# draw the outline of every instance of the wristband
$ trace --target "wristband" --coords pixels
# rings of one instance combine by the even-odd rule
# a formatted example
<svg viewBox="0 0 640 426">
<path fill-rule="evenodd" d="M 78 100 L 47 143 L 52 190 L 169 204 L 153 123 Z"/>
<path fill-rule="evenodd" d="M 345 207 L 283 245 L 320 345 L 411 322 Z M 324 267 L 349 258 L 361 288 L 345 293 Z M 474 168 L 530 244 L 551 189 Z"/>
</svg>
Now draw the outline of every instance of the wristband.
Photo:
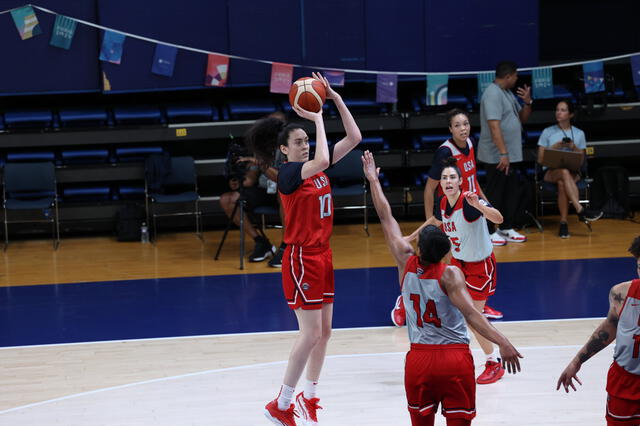
<svg viewBox="0 0 640 426">
<path fill-rule="evenodd" d="M 507 157 L 508 155 L 508 153 L 499 153 L 500 157 Z"/>
</svg>

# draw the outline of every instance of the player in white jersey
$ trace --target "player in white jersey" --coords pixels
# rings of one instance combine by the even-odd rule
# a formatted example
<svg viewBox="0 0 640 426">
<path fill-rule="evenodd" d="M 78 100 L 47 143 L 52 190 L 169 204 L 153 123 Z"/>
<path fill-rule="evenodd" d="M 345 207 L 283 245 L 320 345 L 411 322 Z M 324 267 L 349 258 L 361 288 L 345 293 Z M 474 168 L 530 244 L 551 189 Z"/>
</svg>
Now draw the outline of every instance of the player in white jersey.
<svg viewBox="0 0 640 426">
<path fill-rule="evenodd" d="M 456 164 L 456 159 L 450 156 L 445 162 L 440 179 L 440 184 L 445 195 L 440 201 L 440 207 L 431 218 L 426 221 L 423 227 L 429 224 L 440 226 L 450 239 L 453 246 L 451 264 L 457 266 L 463 271 L 467 287 L 475 307 L 482 313 L 488 297 L 495 293 L 497 273 L 496 262 L 485 218 L 496 224 L 502 223 L 502 215 L 486 201 L 480 198 L 476 193 L 461 190 L 462 182 L 462 174 Z M 476 380 L 478 384 L 489 384 L 498 381 L 504 374 L 499 355 L 492 343 L 471 327 L 477 340 L 486 356 L 485 369 Z M 418 235 L 419 229 L 409 237 L 414 238 Z"/>
<path fill-rule="evenodd" d="M 606 420 L 608 426 L 625 426 L 640 425 L 640 278 L 613 285 L 609 294 L 609 300 L 610 306 L 607 317 L 598 327 L 585 345 L 581 348 L 562 373 L 557 383 L 558 390 L 562 385 L 567 393 L 570 387 L 575 391 L 574 379 L 582 386 L 582 382 L 576 376 L 582 364 L 611 343 L 615 338 L 616 342 L 613 360 L 608 373 L 606 390 L 607 394 Z M 638 276 L 640 276 L 640 235 L 633 240 L 629 251 L 636 259 Z"/>
<path fill-rule="evenodd" d="M 397 264 L 407 316 L 407 325 L 411 347 L 405 361 L 405 388 L 412 425 L 429 426 L 434 424 L 435 414 L 440 404 L 448 426 L 469 426 L 475 415 L 475 387 L 473 359 L 468 347 L 469 338 L 465 320 L 484 336 L 499 345 L 502 359 L 508 371 L 514 373 L 521 370 L 518 358 L 522 357 L 513 346 L 474 306 L 465 285 L 464 276 L 458 267 L 445 265 L 444 261 L 451 255 L 451 244 L 445 233 L 435 226 L 427 226 L 420 231 L 418 239 L 419 254 L 415 254 L 410 242 L 404 238 L 378 180 L 378 172 L 372 154 L 367 150 L 362 157 L 364 173 L 370 183 L 372 199 L 383 229 L 387 245 Z"/>
</svg>

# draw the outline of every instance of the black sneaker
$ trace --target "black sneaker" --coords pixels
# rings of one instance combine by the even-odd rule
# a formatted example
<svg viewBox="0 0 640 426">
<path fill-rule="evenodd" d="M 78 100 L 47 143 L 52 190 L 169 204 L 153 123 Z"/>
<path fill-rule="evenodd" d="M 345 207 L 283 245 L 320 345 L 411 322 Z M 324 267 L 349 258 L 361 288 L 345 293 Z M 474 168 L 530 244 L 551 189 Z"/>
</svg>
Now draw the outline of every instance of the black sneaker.
<svg viewBox="0 0 640 426">
<path fill-rule="evenodd" d="M 253 251 L 249 257 L 249 262 L 260 262 L 264 260 L 273 256 L 275 249 L 268 240 L 262 237 L 258 237 L 255 241 L 255 246 Z"/>
<path fill-rule="evenodd" d="M 562 238 L 569 238 L 570 236 L 568 229 L 568 224 L 565 222 L 561 222 L 560 224 L 559 233 L 559 237 Z"/>
<path fill-rule="evenodd" d="M 594 210 L 586 207 L 585 206 L 580 213 L 578 213 L 579 220 L 584 222 L 589 221 L 596 221 L 602 217 L 603 215 L 603 211 L 599 210 Z"/>
<path fill-rule="evenodd" d="M 282 266 L 282 259 L 286 245 L 281 245 L 277 250 L 275 254 L 272 259 L 267 264 L 271 267 L 277 268 L 281 268 Z"/>
</svg>

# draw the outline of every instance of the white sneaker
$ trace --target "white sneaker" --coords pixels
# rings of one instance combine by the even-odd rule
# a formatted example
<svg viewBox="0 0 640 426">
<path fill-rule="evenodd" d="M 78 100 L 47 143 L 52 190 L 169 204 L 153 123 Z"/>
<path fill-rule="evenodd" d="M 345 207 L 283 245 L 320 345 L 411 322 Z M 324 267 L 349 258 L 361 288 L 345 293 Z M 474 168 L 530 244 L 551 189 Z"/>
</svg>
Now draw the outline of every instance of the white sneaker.
<svg viewBox="0 0 640 426">
<path fill-rule="evenodd" d="M 509 242 L 517 242 L 519 243 L 527 241 L 527 237 L 519 233 L 513 229 L 508 229 L 504 230 L 500 229 L 497 232 Z"/>
<path fill-rule="evenodd" d="M 507 240 L 499 233 L 497 231 L 490 235 L 491 243 L 495 246 L 503 246 L 507 244 Z"/>
</svg>

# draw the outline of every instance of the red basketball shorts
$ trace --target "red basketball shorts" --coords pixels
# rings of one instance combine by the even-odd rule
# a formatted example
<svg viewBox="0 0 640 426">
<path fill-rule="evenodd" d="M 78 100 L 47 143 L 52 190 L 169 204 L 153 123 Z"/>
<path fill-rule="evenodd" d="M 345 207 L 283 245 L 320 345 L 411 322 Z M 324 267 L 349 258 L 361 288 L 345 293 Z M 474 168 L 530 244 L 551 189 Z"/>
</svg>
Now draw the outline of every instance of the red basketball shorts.
<svg viewBox="0 0 640 426">
<path fill-rule="evenodd" d="M 640 376 L 628 372 L 621 367 L 614 361 L 609 369 L 607 381 L 607 409 L 606 418 L 609 425 L 636 425 L 640 424 Z"/>
<path fill-rule="evenodd" d="M 332 252 L 329 247 L 315 248 L 287 245 L 282 260 L 282 269 L 283 287 L 285 298 L 290 308 L 294 310 L 300 308 L 307 310 L 318 309 L 322 308 L 323 303 L 333 303 L 334 297 L 334 274 L 332 262 Z"/>
<path fill-rule="evenodd" d="M 411 344 L 411 350 L 407 353 L 405 367 L 405 387 L 409 412 L 417 412 L 425 416 L 436 412 L 439 404 L 442 404 L 442 414 L 448 418 L 462 418 L 470 420 L 475 417 L 475 399 L 476 385 L 474 371 L 474 360 L 467 344 L 430 345 L 418 344 Z"/>
<path fill-rule="evenodd" d="M 477 262 L 465 262 L 451 257 L 451 264 L 460 268 L 464 274 L 467 287 L 473 300 L 486 300 L 495 293 L 497 278 L 497 274 L 496 261 L 493 252 L 489 257 Z"/>
</svg>

